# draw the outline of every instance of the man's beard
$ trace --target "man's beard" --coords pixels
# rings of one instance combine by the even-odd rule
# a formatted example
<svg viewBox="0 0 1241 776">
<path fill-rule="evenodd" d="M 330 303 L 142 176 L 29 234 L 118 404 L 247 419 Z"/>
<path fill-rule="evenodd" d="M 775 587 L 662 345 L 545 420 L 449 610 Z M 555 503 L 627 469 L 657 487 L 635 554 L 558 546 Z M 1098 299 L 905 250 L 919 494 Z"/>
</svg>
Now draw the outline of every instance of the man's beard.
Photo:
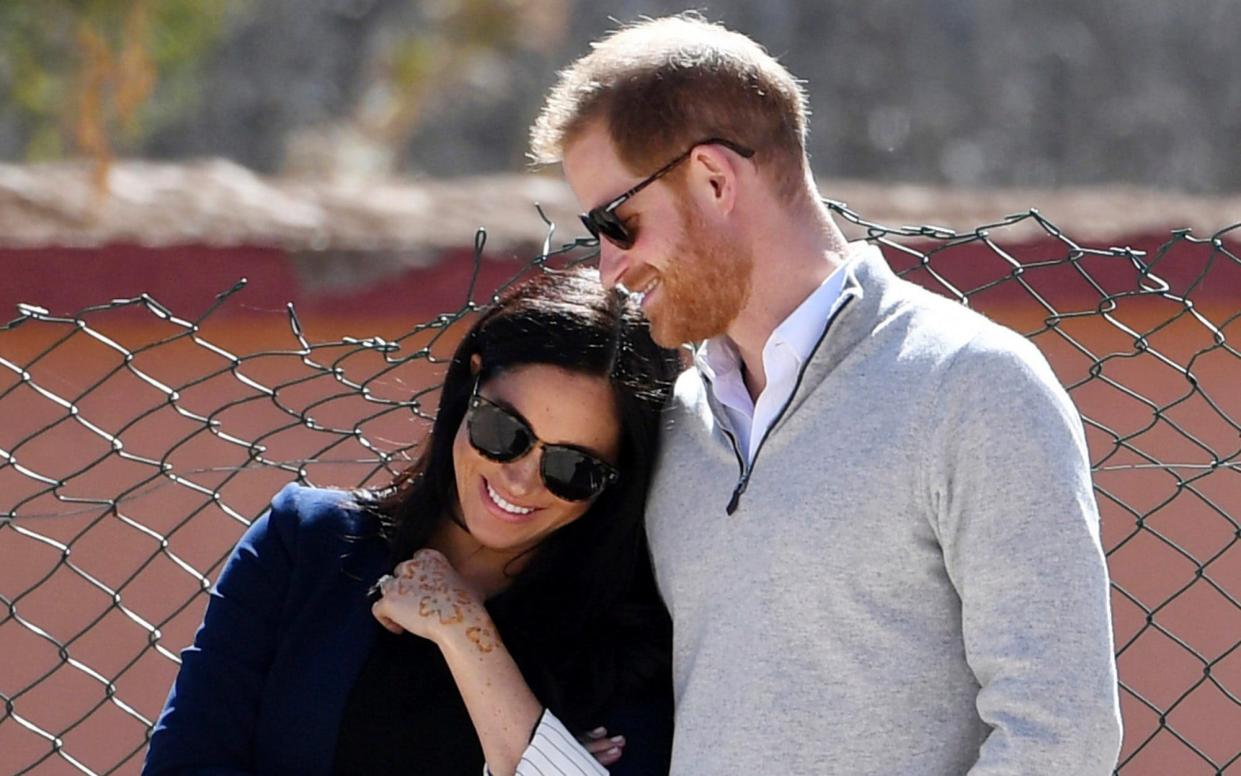
<svg viewBox="0 0 1241 776">
<path fill-rule="evenodd" d="M 683 343 L 700 341 L 724 334 L 737 317 L 749 296 L 753 256 L 746 250 L 730 242 L 708 227 L 693 207 L 682 202 L 678 204 L 684 226 L 683 233 L 660 276 L 659 296 L 650 317 L 652 338 L 663 347 L 674 347 Z"/>
</svg>

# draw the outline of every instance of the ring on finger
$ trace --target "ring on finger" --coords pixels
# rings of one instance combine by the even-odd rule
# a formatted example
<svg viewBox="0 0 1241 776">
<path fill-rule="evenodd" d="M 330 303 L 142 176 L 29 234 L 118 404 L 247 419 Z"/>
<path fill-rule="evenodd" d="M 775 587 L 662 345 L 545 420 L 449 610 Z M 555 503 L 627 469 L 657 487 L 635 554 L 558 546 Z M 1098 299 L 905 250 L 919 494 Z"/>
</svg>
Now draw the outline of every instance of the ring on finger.
<svg viewBox="0 0 1241 776">
<path fill-rule="evenodd" d="M 383 586 L 389 581 L 394 580 L 393 575 L 385 574 L 378 579 L 366 592 L 366 598 L 369 602 L 374 603 L 378 602 L 384 595 Z"/>
</svg>

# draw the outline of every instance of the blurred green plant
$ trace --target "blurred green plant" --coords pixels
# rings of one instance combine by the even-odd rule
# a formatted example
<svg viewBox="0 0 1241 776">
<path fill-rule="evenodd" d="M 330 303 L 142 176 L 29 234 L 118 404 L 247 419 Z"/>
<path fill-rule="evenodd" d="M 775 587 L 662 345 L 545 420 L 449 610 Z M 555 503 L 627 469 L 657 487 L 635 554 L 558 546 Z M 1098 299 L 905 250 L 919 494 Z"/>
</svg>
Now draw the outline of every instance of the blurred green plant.
<svg viewBox="0 0 1241 776">
<path fill-rule="evenodd" d="M 507 81 L 506 62 L 520 50 L 537 51 L 555 47 L 567 33 L 570 0 L 423 0 L 421 23 L 403 34 L 392 37 L 379 56 L 368 84 L 368 93 L 358 103 L 352 119 L 369 136 L 391 146 L 405 146 L 418 127 L 432 102 L 456 100 L 482 80 L 494 87 Z"/>
<path fill-rule="evenodd" d="M 251 0 L 20 0 L 0 2 L 0 86 L 7 86 L 25 131 L 25 158 L 29 161 L 52 160 L 84 152 L 94 160 L 96 185 L 105 190 L 108 169 L 117 150 L 133 149 L 147 132 L 182 109 L 193 96 L 192 77 L 195 67 L 217 38 L 226 17 Z M 161 100 L 153 100 L 158 84 Z"/>
</svg>

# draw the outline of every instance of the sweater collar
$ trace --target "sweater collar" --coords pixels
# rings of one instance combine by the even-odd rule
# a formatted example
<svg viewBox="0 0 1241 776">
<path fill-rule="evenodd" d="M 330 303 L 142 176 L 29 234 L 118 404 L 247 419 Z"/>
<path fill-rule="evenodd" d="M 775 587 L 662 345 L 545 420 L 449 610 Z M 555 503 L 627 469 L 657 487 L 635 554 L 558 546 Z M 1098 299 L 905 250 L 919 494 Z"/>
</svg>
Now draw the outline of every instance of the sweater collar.
<svg viewBox="0 0 1241 776">
<path fill-rule="evenodd" d="M 823 320 L 817 334 L 816 343 L 802 369 L 798 384 L 788 406 L 773 426 L 773 432 L 786 421 L 839 363 L 873 331 L 879 320 L 889 314 L 896 302 L 891 293 L 899 280 L 889 267 L 878 245 L 859 241 L 849 244 L 850 253 L 835 315 L 828 330 L 828 320 Z M 692 406 L 698 405 L 700 417 L 710 425 L 720 424 L 730 429 L 724 409 L 719 406 L 706 383 L 710 378 L 701 368 L 694 368 L 694 386 L 678 385 L 678 397 Z"/>
</svg>

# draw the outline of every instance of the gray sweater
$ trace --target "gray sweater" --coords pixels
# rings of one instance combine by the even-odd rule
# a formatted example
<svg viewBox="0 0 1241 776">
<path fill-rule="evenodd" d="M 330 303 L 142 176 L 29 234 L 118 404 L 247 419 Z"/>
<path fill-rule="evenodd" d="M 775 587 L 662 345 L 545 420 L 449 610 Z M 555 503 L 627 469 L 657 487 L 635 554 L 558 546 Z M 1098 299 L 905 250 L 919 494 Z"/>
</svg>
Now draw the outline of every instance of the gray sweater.
<svg viewBox="0 0 1241 776">
<path fill-rule="evenodd" d="M 674 620 L 675 735 L 672 774 L 996 775 L 1001 774 L 1109 774 L 1121 744 L 1106 573 L 1080 418 L 1039 351 L 1021 336 L 894 276 L 876 251 L 850 264 L 842 304 L 748 470 L 744 470 L 700 371 L 691 368 L 679 379 L 649 505 L 648 523 L 658 581 Z"/>
</svg>

